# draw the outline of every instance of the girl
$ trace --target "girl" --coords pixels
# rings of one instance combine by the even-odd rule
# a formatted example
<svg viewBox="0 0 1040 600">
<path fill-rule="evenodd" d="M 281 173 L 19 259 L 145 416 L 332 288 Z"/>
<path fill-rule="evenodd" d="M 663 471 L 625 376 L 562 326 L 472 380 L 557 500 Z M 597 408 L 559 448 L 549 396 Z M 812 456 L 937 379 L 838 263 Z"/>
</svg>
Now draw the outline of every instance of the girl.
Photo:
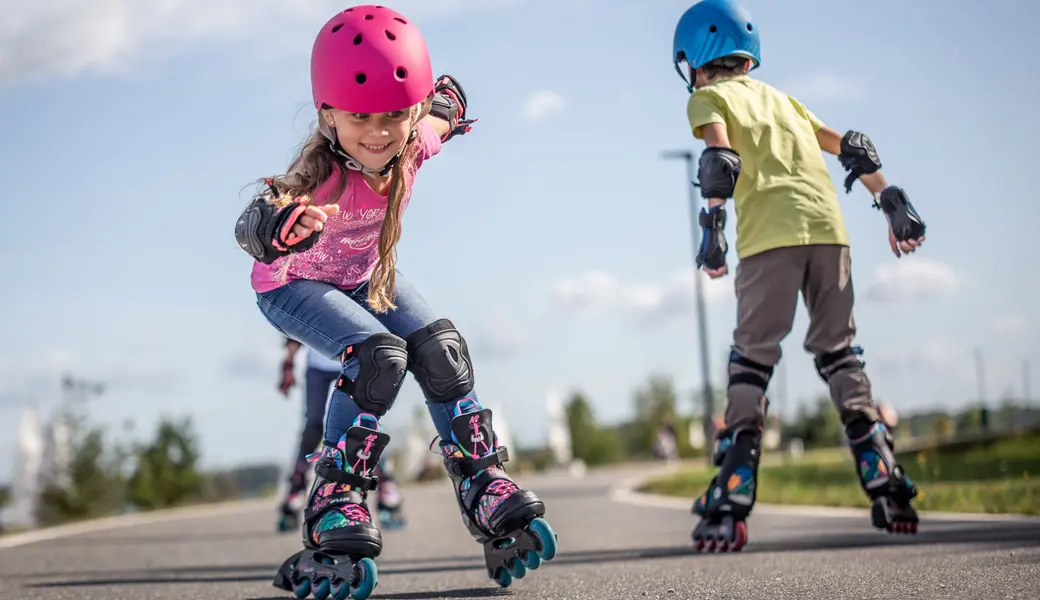
<svg viewBox="0 0 1040 600">
<path fill-rule="evenodd" d="M 323 419 L 333 383 L 339 378 L 342 366 L 340 362 L 322 356 L 312 349 L 307 349 L 304 397 L 304 427 L 300 434 L 299 446 L 288 481 L 289 487 L 281 506 L 278 530 L 284 532 L 299 528 L 299 496 L 306 491 L 311 468 L 307 458 L 319 446 L 323 433 Z M 374 474 L 378 481 L 376 491 L 380 525 L 385 528 L 398 528 L 406 525 L 402 513 L 402 498 L 392 472 L 388 468 L 387 461 L 384 456 L 374 470 Z M 294 372 L 295 356 L 301 345 L 298 341 L 285 337 L 286 355 L 281 366 L 281 376 L 278 389 L 286 397 L 296 384 Z"/>
<path fill-rule="evenodd" d="M 516 485 L 501 467 L 508 456 L 495 437 L 491 412 L 481 406 L 474 391 L 474 372 L 465 339 L 448 318 L 438 318 L 417 291 L 395 269 L 395 248 L 416 172 L 451 137 L 469 131 L 466 97 L 456 80 L 447 76 L 434 81 L 426 44 L 417 28 L 404 16 L 388 8 L 368 5 L 351 7 L 333 16 L 318 33 L 311 56 L 311 84 L 319 125 L 283 177 L 267 180 L 267 192 L 253 199 L 236 224 L 236 240 L 255 260 L 251 278 L 261 312 L 278 331 L 343 363 L 326 418 L 323 446 L 315 455 L 315 478 L 304 515 L 303 550 L 283 563 L 274 584 L 303 598 L 312 589 L 315 596 L 367 598 L 376 582 L 375 558 L 382 551 L 382 539 L 366 508 L 366 494 L 377 485 L 371 474 L 390 438 L 377 423 L 392 406 L 407 370 L 416 378 L 441 441 L 440 447 L 465 523 L 476 540 L 484 544 L 488 574 L 502 585 L 555 556 L 555 536 L 543 518 L 544 505 L 535 494 Z"/>
</svg>

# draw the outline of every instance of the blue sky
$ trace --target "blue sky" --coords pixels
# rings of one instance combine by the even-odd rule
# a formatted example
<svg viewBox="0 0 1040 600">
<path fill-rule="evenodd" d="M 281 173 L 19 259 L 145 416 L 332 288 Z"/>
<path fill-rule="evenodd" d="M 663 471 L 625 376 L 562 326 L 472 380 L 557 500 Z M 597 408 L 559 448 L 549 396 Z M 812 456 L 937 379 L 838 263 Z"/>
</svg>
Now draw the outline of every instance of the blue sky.
<svg viewBox="0 0 1040 600">
<path fill-rule="evenodd" d="M 234 243 L 232 227 L 256 178 L 282 171 L 312 123 L 307 61 L 313 34 L 342 3 L 314 2 L 303 10 L 293 0 L 183 0 L 152 5 L 136 0 L 55 1 L 43 8 L 28 0 L 16 0 L 0 30 L 0 173 L 7 198 L 0 230 L 9 254 L 1 264 L 0 327 L 8 341 L 0 351 L 0 480 L 12 472 L 18 418 L 26 406 L 54 407 L 62 370 L 109 382 L 108 392 L 91 401 L 93 419 L 113 426 L 132 418 L 143 436 L 161 414 L 194 414 L 209 467 L 251 460 L 288 460 L 298 430 L 299 396 L 286 401 L 273 390 L 280 340 L 257 310 L 249 284 L 250 259 Z M 628 416 L 632 392 L 652 371 L 672 375 L 685 389 L 701 380 L 692 302 L 690 222 L 682 165 L 659 159 L 665 148 L 700 148 L 684 122 L 686 91 L 669 63 L 673 28 L 688 2 L 611 0 L 417 0 L 391 3 L 421 24 L 438 72 L 450 72 L 464 84 L 477 123 L 470 135 L 454 140 L 421 170 L 399 249 L 399 265 L 435 308 L 456 322 L 474 348 L 480 394 L 507 417 L 515 438 L 530 443 L 545 438 L 545 395 L 553 388 L 586 390 L 605 421 Z M 852 239 L 859 334 L 876 394 L 902 410 L 962 406 L 976 395 L 972 348 L 984 351 L 988 396 L 1020 392 L 1024 359 L 1040 365 L 1037 347 L 1038 249 L 1029 244 L 1039 218 L 1032 163 L 1040 126 L 1035 110 L 1040 54 L 1030 40 L 1038 8 L 1025 0 L 965 3 L 952 12 L 946 2 L 846 2 L 745 0 L 762 31 L 764 64 L 754 75 L 793 94 L 839 131 L 855 127 L 875 139 L 890 181 L 906 188 L 929 226 L 929 241 L 917 255 L 897 260 L 888 251 L 884 221 L 861 186 L 841 199 Z M 734 316 L 731 277 L 707 286 L 713 383 L 721 387 Z M 807 322 L 802 308 L 785 346 L 789 406 L 825 391 L 801 345 Z M 385 423 L 396 429 L 406 425 L 421 395 L 410 380 Z M 836 185 L 843 174 L 830 158 Z"/>
</svg>

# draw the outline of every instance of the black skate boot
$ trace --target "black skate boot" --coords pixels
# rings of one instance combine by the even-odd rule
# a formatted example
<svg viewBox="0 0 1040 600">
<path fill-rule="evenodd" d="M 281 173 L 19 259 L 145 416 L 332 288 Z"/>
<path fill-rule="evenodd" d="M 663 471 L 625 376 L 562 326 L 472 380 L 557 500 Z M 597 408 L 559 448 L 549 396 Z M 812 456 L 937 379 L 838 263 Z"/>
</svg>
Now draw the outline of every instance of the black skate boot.
<svg viewBox="0 0 1040 600">
<path fill-rule="evenodd" d="M 296 530 L 300 527 L 300 509 L 299 505 L 303 492 L 307 490 L 308 476 L 311 468 L 307 461 L 300 461 L 295 467 L 289 479 L 289 487 L 285 498 L 279 509 L 280 513 L 277 529 L 280 533 L 284 533 Z"/>
<path fill-rule="evenodd" d="M 299 599 L 311 594 L 320 600 L 330 597 L 336 600 L 363 600 L 369 597 L 377 583 L 377 570 L 373 559 L 381 553 L 382 541 L 379 529 L 373 524 L 367 503 L 367 493 L 377 488 L 377 480 L 372 474 L 389 439 L 389 435 L 379 431 L 378 421 L 371 415 L 362 413 L 334 447 L 325 441 L 318 452 L 307 458 L 316 462 L 315 477 L 304 514 L 303 535 L 304 549 L 286 560 L 280 568 L 273 582 L 274 586 L 293 593 Z"/>
<path fill-rule="evenodd" d="M 919 518 L 910 501 L 919 494 L 917 488 L 905 474 L 895 458 L 893 440 L 885 424 L 860 420 L 848 424 L 846 431 L 862 487 L 872 502 L 871 519 L 874 527 L 893 533 L 916 534 L 918 530 Z"/>
<path fill-rule="evenodd" d="M 384 458 L 379 464 L 376 473 L 378 479 L 377 496 L 377 508 L 381 527 L 387 529 L 396 529 L 403 528 L 406 524 L 402 509 L 403 499 L 392 472 L 388 469 Z"/>
<path fill-rule="evenodd" d="M 757 473 L 760 457 L 761 433 L 750 430 L 738 429 L 733 432 L 721 432 L 718 437 L 718 446 L 714 459 L 715 465 L 720 467 L 705 493 L 695 501 L 691 511 L 702 518 L 692 533 L 692 540 L 697 551 L 738 552 L 746 544 L 748 537 L 746 521 L 754 506 L 757 484 Z"/>
<path fill-rule="evenodd" d="M 446 469 L 453 482 L 463 521 L 476 541 L 483 545 L 488 576 L 504 588 L 510 586 L 513 580 L 524 577 L 528 570 L 536 570 L 543 561 L 551 561 L 557 553 L 557 537 L 544 517 L 545 506 L 533 492 L 518 487 L 504 471 L 502 464 L 508 460 L 507 448 L 499 446 L 492 425 L 492 413 L 474 400 L 464 399 L 456 404 L 451 424 L 452 441 L 441 440 L 441 451 Z"/>
</svg>

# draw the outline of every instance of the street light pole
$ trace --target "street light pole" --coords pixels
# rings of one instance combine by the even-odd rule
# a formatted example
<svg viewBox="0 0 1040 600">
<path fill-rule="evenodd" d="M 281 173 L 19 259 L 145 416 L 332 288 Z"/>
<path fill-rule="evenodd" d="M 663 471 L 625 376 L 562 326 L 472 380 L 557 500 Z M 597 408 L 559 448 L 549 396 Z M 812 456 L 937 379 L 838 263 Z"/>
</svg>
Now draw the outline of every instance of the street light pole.
<svg viewBox="0 0 1040 600">
<path fill-rule="evenodd" d="M 696 257 L 700 243 L 700 226 L 698 220 L 699 197 L 694 191 L 693 181 L 695 180 L 694 154 L 690 151 L 677 150 L 663 152 L 663 159 L 680 159 L 686 162 L 686 182 L 689 187 L 689 207 L 691 218 L 691 227 L 692 249 L 694 261 L 694 288 L 699 335 L 704 403 L 703 425 L 706 444 L 707 461 L 711 463 L 714 450 L 713 420 L 714 410 L 714 396 L 711 380 L 710 359 L 708 349 L 708 334 L 704 295 L 701 277 L 696 266 Z"/>
</svg>

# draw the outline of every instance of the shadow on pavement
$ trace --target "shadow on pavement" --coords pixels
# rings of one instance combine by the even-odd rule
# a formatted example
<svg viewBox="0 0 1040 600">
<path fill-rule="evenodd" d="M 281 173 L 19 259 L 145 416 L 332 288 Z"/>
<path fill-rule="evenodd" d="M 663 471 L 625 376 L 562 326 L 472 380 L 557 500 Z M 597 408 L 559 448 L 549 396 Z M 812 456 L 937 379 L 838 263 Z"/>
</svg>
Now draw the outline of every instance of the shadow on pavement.
<svg viewBox="0 0 1040 600">
<path fill-rule="evenodd" d="M 979 550 L 1007 547 L 1040 547 L 1040 525 L 1016 523 L 978 523 L 935 531 L 927 531 L 917 536 L 897 537 L 876 532 L 848 533 L 830 536 L 809 534 L 798 539 L 755 542 L 754 537 L 740 554 L 761 554 L 788 551 L 814 552 L 877 547 L 923 546 L 951 544 L 977 544 Z M 82 587 L 143 584 L 212 583 L 271 581 L 280 563 L 185 567 L 133 571 L 62 573 L 62 577 L 82 577 L 86 579 L 25 583 L 26 588 Z M 564 565 L 663 559 L 688 556 L 695 557 L 699 554 L 688 546 L 670 546 L 604 550 L 562 552 L 543 568 Z M 443 557 L 434 559 L 378 560 L 380 576 L 484 570 L 483 557 L 476 555 L 461 557 Z M 453 592 L 458 598 L 500 596 L 500 589 L 436 592 L 442 596 Z M 390 599 L 416 599 L 426 597 L 420 594 L 373 596 Z"/>
</svg>

